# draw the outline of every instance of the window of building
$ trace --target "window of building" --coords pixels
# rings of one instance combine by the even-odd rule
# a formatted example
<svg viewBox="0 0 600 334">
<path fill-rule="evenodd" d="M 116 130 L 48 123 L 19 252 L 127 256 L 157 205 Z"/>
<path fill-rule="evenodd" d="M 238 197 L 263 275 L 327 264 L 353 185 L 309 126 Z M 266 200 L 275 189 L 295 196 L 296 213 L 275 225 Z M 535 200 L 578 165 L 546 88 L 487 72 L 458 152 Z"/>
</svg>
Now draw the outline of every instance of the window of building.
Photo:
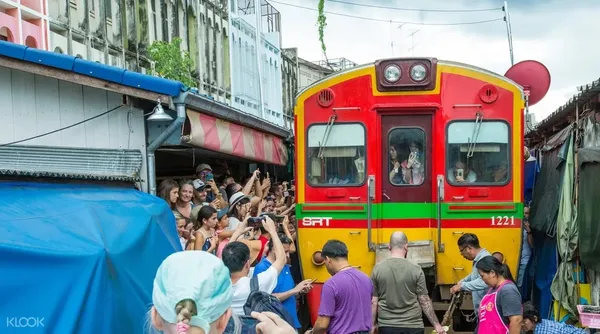
<svg viewBox="0 0 600 334">
<path fill-rule="evenodd" d="M 454 185 L 480 184 L 503 185 L 510 181 L 510 162 L 509 127 L 507 123 L 500 121 L 458 121 L 450 124 L 447 131 L 448 150 L 447 155 L 447 180 Z"/>
<path fill-rule="evenodd" d="M 333 125 L 323 124 L 317 124 L 309 126 L 307 136 L 308 140 L 307 159 L 307 171 L 309 183 L 316 186 L 354 186 L 363 184 L 365 180 L 365 129 L 362 124 L 354 123 L 334 124 Z"/>
<path fill-rule="evenodd" d="M 392 129 L 388 134 L 388 170 L 389 180 L 391 184 L 399 186 L 421 185 L 424 182 L 426 169 L 426 165 L 424 148 L 426 147 L 426 142 L 425 132 L 419 128 L 412 128 L 403 127 Z"/>
</svg>

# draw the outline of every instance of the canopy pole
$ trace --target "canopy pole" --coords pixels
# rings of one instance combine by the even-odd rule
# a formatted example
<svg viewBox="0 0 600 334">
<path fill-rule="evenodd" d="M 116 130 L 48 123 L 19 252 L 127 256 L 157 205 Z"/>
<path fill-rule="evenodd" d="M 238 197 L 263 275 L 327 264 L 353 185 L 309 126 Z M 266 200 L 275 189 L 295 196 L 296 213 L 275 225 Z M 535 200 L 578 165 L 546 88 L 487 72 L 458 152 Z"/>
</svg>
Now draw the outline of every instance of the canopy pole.
<svg viewBox="0 0 600 334">
<path fill-rule="evenodd" d="M 578 150 L 579 128 L 579 103 L 577 102 L 575 110 L 576 115 L 575 116 L 575 127 L 574 156 L 574 173 L 575 183 L 574 185 L 575 189 L 574 196 L 574 200 L 573 204 L 576 206 L 578 203 L 578 184 L 579 179 L 578 156 Z"/>
<path fill-rule="evenodd" d="M 580 115 L 579 106 L 577 102 L 575 110 L 576 115 L 575 120 L 575 128 L 574 153 L 574 199 L 573 204 L 576 209 L 578 205 L 579 176 L 578 154 L 579 122 L 579 113 Z M 576 268 L 577 272 L 575 285 L 576 289 L 577 301 L 581 300 L 580 281 L 581 268 L 579 258 L 579 247 L 577 247 L 576 262 Z"/>
</svg>

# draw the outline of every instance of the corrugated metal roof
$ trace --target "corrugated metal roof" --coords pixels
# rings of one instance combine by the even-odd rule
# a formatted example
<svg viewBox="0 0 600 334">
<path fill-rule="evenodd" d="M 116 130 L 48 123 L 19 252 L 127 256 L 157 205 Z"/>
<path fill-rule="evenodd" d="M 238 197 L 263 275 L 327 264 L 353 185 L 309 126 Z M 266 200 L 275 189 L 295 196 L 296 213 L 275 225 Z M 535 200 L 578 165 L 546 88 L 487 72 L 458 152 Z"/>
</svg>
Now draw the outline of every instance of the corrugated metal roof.
<svg viewBox="0 0 600 334">
<path fill-rule="evenodd" d="M 38 49 L 4 41 L 0 41 L 0 55 L 24 61 L 56 68 L 127 86 L 170 96 L 177 96 L 183 91 L 185 87 L 181 82 L 144 74 L 86 60 L 72 56 Z"/>
<path fill-rule="evenodd" d="M 88 179 L 118 181 L 139 181 L 143 156 L 140 150 L 103 149 L 50 147 L 46 146 L 0 146 L 0 175 L 16 175 L 42 177 Z"/>
<path fill-rule="evenodd" d="M 584 85 L 578 87 L 578 93 L 572 96 L 566 103 L 540 122 L 530 131 L 526 131 L 526 138 L 529 133 L 555 125 L 559 120 L 563 120 L 566 116 L 574 111 L 578 103 L 587 102 L 591 98 L 599 94 L 600 94 L 600 78 L 591 83 Z"/>
</svg>

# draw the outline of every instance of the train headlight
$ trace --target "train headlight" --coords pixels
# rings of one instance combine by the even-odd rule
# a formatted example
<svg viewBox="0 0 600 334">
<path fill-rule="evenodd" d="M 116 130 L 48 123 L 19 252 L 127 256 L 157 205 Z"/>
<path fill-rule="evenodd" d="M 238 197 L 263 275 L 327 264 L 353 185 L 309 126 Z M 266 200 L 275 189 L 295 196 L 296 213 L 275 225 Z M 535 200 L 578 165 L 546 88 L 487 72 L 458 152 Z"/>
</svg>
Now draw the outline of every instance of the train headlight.
<svg viewBox="0 0 600 334">
<path fill-rule="evenodd" d="M 375 61 L 375 72 L 377 88 L 378 92 L 403 91 L 433 91 L 436 87 L 437 59 L 433 58 L 398 58 L 394 59 L 386 59 Z"/>
<path fill-rule="evenodd" d="M 402 75 L 400 67 L 396 66 L 398 65 L 388 65 L 384 70 L 384 74 L 385 80 L 389 82 L 390 83 L 394 83 L 398 81 Z"/>
<path fill-rule="evenodd" d="M 424 65 L 420 64 L 415 64 L 417 65 L 412 66 L 410 70 L 410 75 L 413 81 L 420 82 L 424 80 L 427 76 L 427 69 Z"/>
</svg>

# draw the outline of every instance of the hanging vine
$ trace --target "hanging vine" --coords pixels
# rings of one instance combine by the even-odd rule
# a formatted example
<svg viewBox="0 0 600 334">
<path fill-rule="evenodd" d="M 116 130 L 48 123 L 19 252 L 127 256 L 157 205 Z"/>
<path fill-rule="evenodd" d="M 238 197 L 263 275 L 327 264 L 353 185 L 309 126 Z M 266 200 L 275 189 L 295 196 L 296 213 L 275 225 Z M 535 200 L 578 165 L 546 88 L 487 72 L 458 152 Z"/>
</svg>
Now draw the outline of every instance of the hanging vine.
<svg viewBox="0 0 600 334">
<path fill-rule="evenodd" d="M 326 50 L 327 52 L 326 46 L 324 40 L 324 32 L 325 28 L 327 25 L 326 18 L 324 10 L 325 0 L 319 0 L 318 9 L 318 14 L 317 23 L 319 36 L 319 40 L 321 44 L 321 48 L 326 61 L 327 66 L 331 68 L 327 55 Z"/>
</svg>

